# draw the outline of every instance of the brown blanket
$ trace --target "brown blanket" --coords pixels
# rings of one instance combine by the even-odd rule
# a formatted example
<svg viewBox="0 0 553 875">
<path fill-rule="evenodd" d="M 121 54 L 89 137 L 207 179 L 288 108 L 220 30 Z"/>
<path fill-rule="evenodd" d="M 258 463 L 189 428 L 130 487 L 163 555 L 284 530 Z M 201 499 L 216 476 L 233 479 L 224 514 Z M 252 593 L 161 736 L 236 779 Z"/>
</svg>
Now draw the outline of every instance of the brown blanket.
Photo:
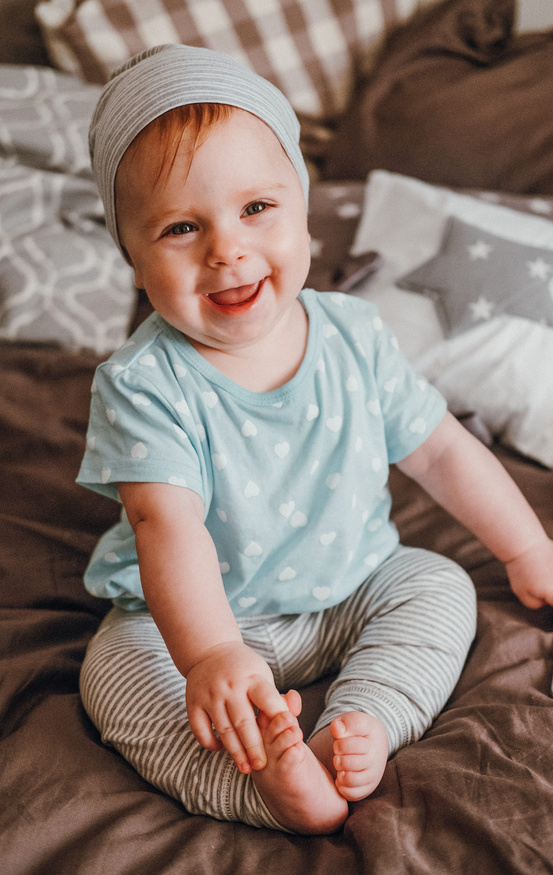
<svg viewBox="0 0 553 875">
<path fill-rule="evenodd" d="M 434 549 L 455 558 L 471 572 L 479 594 L 479 631 L 461 679 L 443 714 L 419 742 L 399 752 L 389 763 L 382 783 L 373 796 L 353 806 L 344 830 L 331 837 L 304 838 L 189 815 L 176 803 L 146 784 L 116 753 L 104 747 L 79 702 L 78 677 L 84 649 L 108 606 L 85 593 L 80 578 L 96 538 L 116 518 L 117 506 L 73 485 L 82 453 L 95 357 L 45 348 L 0 346 L 0 869 L 4 875 L 107 875 L 281 873 L 292 875 L 348 873 L 466 875 L 536 875 L 553 872 L 553 755 L 553 702 L 549 695 L 552 674 L 553 614 L 548 608 L 534 613 L 523 608 L 510 593 L 502 566 L 472 537 L 395 470 L 392 479 L 396 519 L 405 542 Z M 501 448 L 496 450 L 553 535 L 553 474 Z M 324 695 L 325 681 L 305 691 L 304 725 L 309 727 Z"/>
</svg>

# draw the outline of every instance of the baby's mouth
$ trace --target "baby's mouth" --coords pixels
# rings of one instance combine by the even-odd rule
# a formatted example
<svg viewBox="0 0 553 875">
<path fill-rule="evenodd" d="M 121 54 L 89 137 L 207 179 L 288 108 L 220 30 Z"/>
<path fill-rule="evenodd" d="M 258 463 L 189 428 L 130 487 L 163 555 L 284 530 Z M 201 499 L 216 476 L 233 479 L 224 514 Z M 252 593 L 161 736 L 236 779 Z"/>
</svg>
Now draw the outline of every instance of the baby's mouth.
<svg viewBox="0 0 553 875">
<path fill-rule="evenodd" d="M 209 294 L 208 296 L 211 301 L 217 305 L 226 307 L 231 306 L 236 306 L 251 303 L 257 296 L 263 283 L 263 279 L 255 283 L 236 287 Z"/>
</svg>

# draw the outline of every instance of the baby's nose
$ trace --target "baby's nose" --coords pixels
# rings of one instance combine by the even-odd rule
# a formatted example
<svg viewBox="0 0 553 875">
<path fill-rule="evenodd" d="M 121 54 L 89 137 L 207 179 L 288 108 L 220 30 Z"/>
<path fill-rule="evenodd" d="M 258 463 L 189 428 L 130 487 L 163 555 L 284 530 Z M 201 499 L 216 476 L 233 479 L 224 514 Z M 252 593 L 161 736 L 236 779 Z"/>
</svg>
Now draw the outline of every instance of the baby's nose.
<svg viewBox="0 0 553 875">
<path fill-rule="evenodd" d="M 210 267 L 220 267 L 231 266 L 246 255 L 246 249 L 243 237 L 240 233 L 234 230 L 226 229 L 214 229 L 210 236 L 207 254 L 207 262 Z"/>
</svg>

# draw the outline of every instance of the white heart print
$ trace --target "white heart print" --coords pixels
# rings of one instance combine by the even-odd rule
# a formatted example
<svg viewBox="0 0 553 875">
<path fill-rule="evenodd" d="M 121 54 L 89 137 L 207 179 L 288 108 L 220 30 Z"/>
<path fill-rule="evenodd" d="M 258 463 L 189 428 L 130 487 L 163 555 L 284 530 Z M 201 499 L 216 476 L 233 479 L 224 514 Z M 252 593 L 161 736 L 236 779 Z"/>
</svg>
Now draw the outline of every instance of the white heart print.
<svg viewBox="0 0 553 875">
<path fill-rule="evenodd" d="M 254 597 L 242 597 L 238 600 L 240 607 L 246 609 L 254 605 L 258 600 Z"/>
<path fill-rule="evenodd" d="M 332 490 L 335 490 L 339 484 L 342 476 L 338 473 L 333 474 L 328 476 L 325 481 L 328 488 Z"/>
<path fill-rule="evenodd" d="M 227 464 L 227 457 L 223 454 L 215 453 L 212 455 L 212 459 L 215 466 L 219 471 L 223 470 Z"/>
<path fill-rule="evenodd" d="M 326 425 L 328 429 L 334 433 L 336 433 L 341 429 L 342 423 L 342 417 L 337 415 L 326 420 Z"/>
<path fill-rule="evenodd" d="M 189 440 L 188 436 L 184 430 L 179 426 L 175 423 L 173 423 L 173 428 L 175 433 L 180 440 L 184 442 L 188 442 Z"/>
<path fill-rule="evenodd" d="M 426 430 L 426 423 L 423 417 L 418 417 L 409 425 L 409 429 L 411 433 L 418 434 L 424 434 Z"/>
<path fill-rule="evenodd" d="M 368 411 L 375 416 L 379 415 L 381 411 L 380 403 L 377 399 L 367 402 L 366 406 Z"/>
<path fill-rule="evenodd" d="M 292 499 L 284 504 L 283 502 L 279 507 L 279 511 L 281 515 L 288 519 L 291 515 L 295 507 L 295 503 Z"/>
<path fill-rule="evenodd" d="M 131 454 L 132 458 L 142 460 L 148 458 L 148 451 L 145 445 L 141 442 L 137 442 L 131 449 Z"/>
<path fill-rule="evenodd" d="M 168 484 L 183 487 L 187 487 L 187 481 L 183 478 L 176 476 L 171 476 L 168 480 Z"/>
<path fill-rule="evenodd" d="M 335 325 L 326 322 L 323 326 L 323 334 L 324 338 L 328 339 L 334 335 L 338 334 L 338 330 Z"/>
<path fill-rule="evenodd" d="M 258 556 L 262 554 L 262 549 L 260 545 L 252 540 L 246 547 L 243 552 L 245 556 L 250 557 Z"/>
<path fill-rule="evenodd" d="M 260 494 L 260 488 L 255 482 L 250 480 L 246 485 L 244 489 L 244 494 L 246 498 L 250 498 L 255 497 Z"/>
<path fill-rule="evenodd" d="M 283 442 L 277 443 L 274 447 L 274 452 L 280 459 L 284 459 L 290 451 L 290 446 L 288 442 L 284 441 Z"/>
<path fill-rule="evenodd" d="M 213 409 L 217 404 L 219 399 L 216 393 L 212 391 L 201 392 L 205 403 L 208 408 Z"/>
<path fill-rule="evenodd" d="M 249 419 L 244 422 L 242 427 L 241 432 L 244 437 L 249 437 L 256 436 L 258 432 L 256 426 Z"/>
<path fill-rule="evenodd" d="M 336 537 L 336 532 L 330 532 L 320 535 L 320 543 L 324 546 L 328 546 L 333 543 Z"/>
<path fill-rule="evenodd" d="M 347 380 L 346 384 L 346 388 L 349 392 L 353 392 L 358 390 L 359 386 L 357 378 L 353 375 L 350 375 Z"/>
<path fill-rule="evenodd" d="M 287 566 L 286 568 L 281 571 L 279 575 L 279 581 L 284 582 L 291 580 L 295 578 L 297 572 L 291 566 Z"/>
<path fill-rule="evenodd" d="M 178 401 L 175 405 L 175 409 L 181 414 L 185 416 L 190 416 L 190 409 L 188 404 L 185 399 Z"/>
<path fill-rule="evenodd" d="M 290 518 L 290 525 L 294 528 L 304 527 L 308 524 L 308 519 L 306 515 L 300 511 L 296 511 Z"/>
<path fill-rule="evenodd" d="M 151 403 L 148 397 L 144 393 L 135 393 L 132 397 L 132 403 L 136 406 L 150 406 Z"/>
<path fill-rule="evenodd" d="M 318 586 L 312 589 L 312 593 L 315 598 L 320 601 L 323 601 L 328 599 L 331 593 L 330 587 L 326 586 Z"/>
</svg>

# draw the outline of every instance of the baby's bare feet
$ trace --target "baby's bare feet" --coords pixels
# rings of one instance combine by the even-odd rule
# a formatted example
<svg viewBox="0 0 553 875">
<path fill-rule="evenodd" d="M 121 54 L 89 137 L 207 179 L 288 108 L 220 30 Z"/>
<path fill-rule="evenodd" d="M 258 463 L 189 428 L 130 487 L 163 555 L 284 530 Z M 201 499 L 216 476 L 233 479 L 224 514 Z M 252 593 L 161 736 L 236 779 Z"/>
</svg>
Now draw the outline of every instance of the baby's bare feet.
<svg viewBox="0 0 553 875">
<path fill-rule="evenodd" d="M 381 781 L 388 757 L 388 738 L 383 724 L 374 716 L 358 712 L 348 712 L 332 721 L 329 728 L 333 741 L 333 765 L 336 775 L 335 783 L 340 794 L 349 801 L 357 801 L 371 794 Z"/>
<path fill-rule="evenodd" d="M 347 801 L 357 801 L 371 794 L 380 783 L 388 757 L 388 737 L 383 725 L 375 716 L 352 711 L 335 718 L 330 725 L 316 734 L 309 742 L 309 746 L 335 779 L 336 788 Z"/>
<path fill-rule="evenodd" d="M 276 820 L 284 827 L 302 834 L 330 834 L 343 824 L 348 814 L 348 807 L 345 797 L 339 793 L 332 776 L 303 741 L 303 735 L 295 715 L 290 711 L 278 713 L 271 721 L 261 713 L 258 718 L 267 756 L 267 764 L 264 769 L 252 772 L 252 778 L 265 803 Z"/>
</svg>

